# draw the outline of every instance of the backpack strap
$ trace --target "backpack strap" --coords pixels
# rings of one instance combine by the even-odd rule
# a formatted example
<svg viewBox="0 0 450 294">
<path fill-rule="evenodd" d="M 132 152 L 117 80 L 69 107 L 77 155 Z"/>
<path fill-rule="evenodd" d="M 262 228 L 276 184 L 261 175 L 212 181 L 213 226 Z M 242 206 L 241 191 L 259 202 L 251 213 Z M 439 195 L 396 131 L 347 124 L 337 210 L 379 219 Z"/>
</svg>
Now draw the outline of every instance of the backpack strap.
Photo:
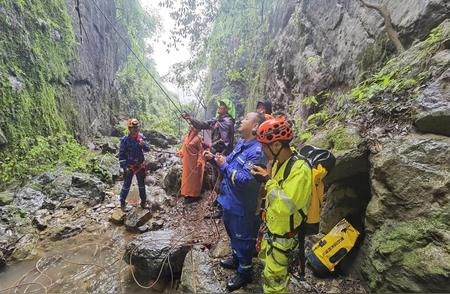
<svg viewBox="0 0 450 294">
<path fill-rule="evenodd" d="M 293 166 L 297 160 L 304 160 L 308 165 L 311 169 L 311 165 L 310 163 L 306 158 L 295 151 L 294 151 L 289 160 L 284 171 L 283 178 L 279 183 L 280 186 L 288 177 L 291 171 Z M 302 221 L 300 225 L 296 228 L 294 226 L 294 214 L 290 214 L 290 231 L 291 232 L 287 233 L 285 237 L 290 238 L 295 235 L 300 227 L 306 219 L 307 217 L 302 208 L 301 208 L 297 210 L 299 211 L 298 212 L 302 217 Z"/>
</svg>

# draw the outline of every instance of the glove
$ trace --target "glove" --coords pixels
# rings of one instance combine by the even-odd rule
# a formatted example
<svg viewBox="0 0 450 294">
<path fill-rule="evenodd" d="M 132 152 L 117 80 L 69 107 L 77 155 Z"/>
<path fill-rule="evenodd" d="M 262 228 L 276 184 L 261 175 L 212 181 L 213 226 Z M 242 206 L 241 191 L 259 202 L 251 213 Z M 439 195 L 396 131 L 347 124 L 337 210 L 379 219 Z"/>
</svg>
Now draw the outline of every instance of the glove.
<svg viewBox="0 0 450 294">
<path fill-rule="evenodd" d="M 270 178 L 270 176 L 268 175 L 264 176 L 257 174 L 255 175 L 253 175 L 256 181 L 260 183 L 266 183 Z"/>
</svg>

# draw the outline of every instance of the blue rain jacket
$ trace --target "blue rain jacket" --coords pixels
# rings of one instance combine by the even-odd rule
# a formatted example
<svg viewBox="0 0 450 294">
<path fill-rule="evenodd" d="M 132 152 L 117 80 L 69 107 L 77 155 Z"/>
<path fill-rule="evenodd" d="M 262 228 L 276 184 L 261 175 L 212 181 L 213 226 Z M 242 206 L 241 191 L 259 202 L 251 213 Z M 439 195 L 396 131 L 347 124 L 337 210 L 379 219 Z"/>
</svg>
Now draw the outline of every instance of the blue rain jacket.
<svg viewBox="0 0 450 294">
<path fill-rule="evenodd" d="M 146 139 L 139 133 L 137 137 L 126 136 L 122 137 L 120 142 L 119 157 L 120 168 L 126 168 L 130 166 L 138 167 L 140 165 L 144 162 L 144 156 L 143 152 L 147 152 L 151 149 L 148 143 L 146 143 L 141 147 L 138 141 Z"/>
<path fill-rule="evenodd" d="M 251 173 L 251 167 L 250 163 L 257 164 L 265 164 L 266 160 L 260 143 L 255 140 L 249 141 L 245 141 L 241 139 L 232 152 L 227 157 L 226 163 L 220 168 L 223 178 L 221 185 L 220 193 L 218 201 L 225 209 L 236 215 L 243 216 L 251 216 L 255 214 L 260 184 L 256 181 Z"/>
</svg>

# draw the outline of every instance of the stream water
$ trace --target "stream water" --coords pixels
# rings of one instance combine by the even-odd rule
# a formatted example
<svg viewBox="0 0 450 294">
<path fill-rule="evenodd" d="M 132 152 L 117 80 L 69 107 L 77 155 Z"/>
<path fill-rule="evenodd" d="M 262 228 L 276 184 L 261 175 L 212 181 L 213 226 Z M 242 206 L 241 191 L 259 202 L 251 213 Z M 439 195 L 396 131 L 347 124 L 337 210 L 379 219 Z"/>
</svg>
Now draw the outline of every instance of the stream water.
<svg viewBox="0 0 450 294">
<path fill-rule="evenodd" d="M 53 241 L 42 237 L 34 249 L 33 259 L 17 262 L 12 262 L 0 271 L 0 293 L 123 293 L 149 293 L 163 291 L 168 286 L 164 281 L 160 281 L 151 289 L 143 289 L 136 284 L 130 272 L 130 267 L 123 259 L 125 245 L 134 235 L 126 231 L 124 227 L 115 226 L 108 221 L 110 211 L 98 214 L 98 221 L 87 227 L 79 234 L 69 238 L 58 241 Z M 129 203 L 139 203 L 139 199 L 136 185 L 133 185 L 128 198 Z M 112 195 L 118 195 L 121 186 L 114 186 Z M 109 199 L 109 202 L 117 202 L 114 196 Z M 109 203 L 102 203 L 103 207 Z M 146 281 L 148 285 L 152 281 Z"/>
</svg>

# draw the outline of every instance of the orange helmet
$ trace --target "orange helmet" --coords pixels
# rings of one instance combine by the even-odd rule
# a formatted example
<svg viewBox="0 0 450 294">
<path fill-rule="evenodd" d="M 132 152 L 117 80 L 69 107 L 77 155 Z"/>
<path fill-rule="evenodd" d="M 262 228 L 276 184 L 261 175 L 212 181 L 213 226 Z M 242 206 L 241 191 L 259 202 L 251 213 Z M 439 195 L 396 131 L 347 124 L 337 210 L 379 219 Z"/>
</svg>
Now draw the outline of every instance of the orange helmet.
<svg viewBox="0 0 450 294">
<path fill-rule="evenodd" d="M 128 128 L 138 127 L 139 125 L 139 121 L 137 119 L 133 118 L 132 119 L 128 119 L 127 126 L 128 124 Z"/>
<path fill-rule="evenodd" d="M 265 121 L 258 127 L 257 134 L 257 141 L 262 143 L 269 144 L 276 141 L 288 141 L 292 140 L 293 136 L 292 126 L 290 122 L 283 117 L 277 117 Z"/>
</svg>

